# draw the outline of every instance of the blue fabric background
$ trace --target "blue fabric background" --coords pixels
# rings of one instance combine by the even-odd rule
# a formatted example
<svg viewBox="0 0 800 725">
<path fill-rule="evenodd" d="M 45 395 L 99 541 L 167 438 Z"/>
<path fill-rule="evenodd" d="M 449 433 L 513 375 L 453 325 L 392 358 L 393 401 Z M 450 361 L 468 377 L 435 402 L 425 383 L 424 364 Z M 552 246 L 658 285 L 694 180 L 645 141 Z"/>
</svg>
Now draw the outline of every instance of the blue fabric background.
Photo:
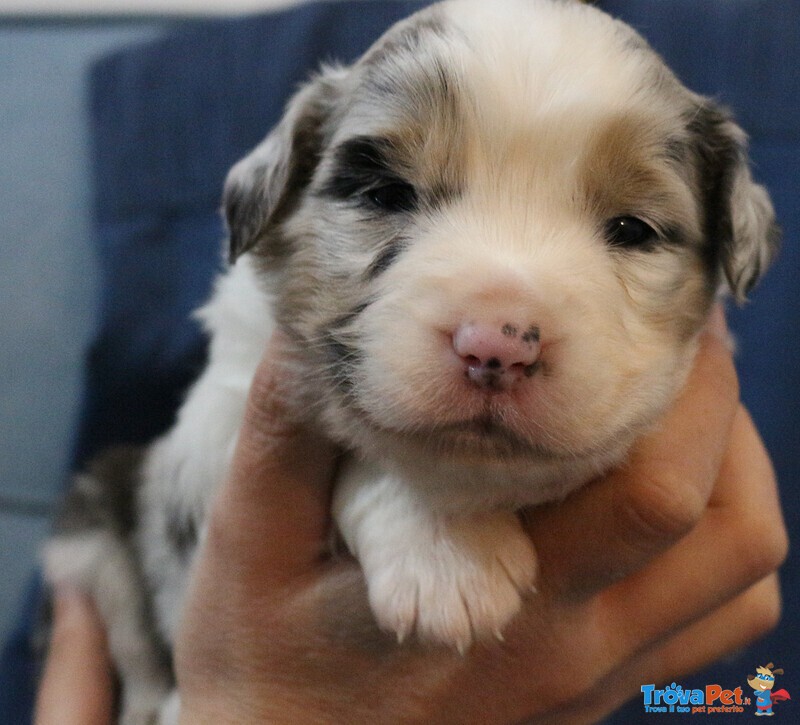
<svg viewBox="0 0 800 725">
<path fill-rule="evenodd" d="M 222 182 L 229 166 L 256 144 L 279 118 L 288 95 L 323 60 L 352 60 L 390 24 L 428 2 L 318 3 L 268 16 L 205 22 L 161 40 L 115 54 L 99 63 L 93 71 L 91 109 L 96 185 L 97 241 L 104 275 L 100 329 L 88 356 L 84 409 L 74 457 L 76 467 L 97 450 L 117 441 L 146 441 L 169 425 L 185 387 L 204 363 L 205 341 L 188 314 L 207 296 L 213 276 L 221 267 L 222 228 L 217 210 Z M 738 357 L 743 393 L 776 464 L 790 531 L 800 532 L 800 494 L 796 485 L 800 468 L 800 312 L 797 308 L 800 224 L 800 5 L 794 0 L 609 0 L 601 6 L 637 26 L 689 86 L 731 106 L 751 137 L 756 177 L 770 188 L 784 233 L 783 254 L 748 306 L 729 315 L 742 349 Z M 800 606 L 800 577 L 795 554 L 783 570 L 786 616 L 776 632 L 739 655 L 682 682 L 686 687 L 718 682 L 726 687 L 740 686 L 757 665 L 772 661 L 787 671 L 781 686 L 800 691 Z M 32 666 L 26 644 L 27 621 L 5 651 L 0 680 L 0 722 L 26 723 L 30 706 Z M 640 699 L 614 718 L 615 722 L 635 722 L 643 715 Z"/>
</svg>

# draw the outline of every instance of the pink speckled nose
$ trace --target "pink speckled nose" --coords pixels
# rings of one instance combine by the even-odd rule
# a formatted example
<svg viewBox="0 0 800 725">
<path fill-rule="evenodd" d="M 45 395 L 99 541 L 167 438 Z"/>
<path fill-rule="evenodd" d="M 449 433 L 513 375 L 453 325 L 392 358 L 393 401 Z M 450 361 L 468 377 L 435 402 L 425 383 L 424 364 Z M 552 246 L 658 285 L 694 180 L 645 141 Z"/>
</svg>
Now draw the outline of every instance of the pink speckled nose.
<svg viewBox="0 0 800 725">
<path fill-rule="evenodd" d="M 537 368 L 540 351 L 540 331 L 538 326 L 534 324 L 520 326 L 510 322 L 497 324 L 477 323 L 467 323 L 460 326 L 453 335 L 453 347 L 455 351 L 464 362 L 466 376 L 477 386 L 497 390 L 506 390 L 524 378 L 532 376 Z"/>
</svg>

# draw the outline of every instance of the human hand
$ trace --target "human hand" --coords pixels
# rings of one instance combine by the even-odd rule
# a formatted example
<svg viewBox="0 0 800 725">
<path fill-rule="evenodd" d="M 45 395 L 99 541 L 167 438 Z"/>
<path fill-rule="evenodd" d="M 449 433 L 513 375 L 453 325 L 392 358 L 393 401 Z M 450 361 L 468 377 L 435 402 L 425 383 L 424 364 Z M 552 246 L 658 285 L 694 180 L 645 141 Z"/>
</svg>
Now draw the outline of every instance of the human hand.
<svg viewBox="0 0 800 725">
<path fill-rule="evenodd" d="M 528 512 L 525 520 L 541 559 L 540 589 L 505 633 L 505 641 L 479 644 L 466 655 L 408 644 L 398 648 L 394 638 L 378 631 L 369 610 L 361 574 L 354 561 L 328 558 L 329 500 L 336 452 L 292 421 L 284 397 L 291 375 L 282 364 L 281 343 L 276 340 L 256 375 L 231 472 L 214 505 L 205 542 L 196 567 L 175 652 L 175 668 L 182 700 L 183 723 L 315 722 L 590 722 L 613 710 L 646 682 L 664 681 L 700 667 L 737 648 L 776 624 L 781 602 L 775 572 L 785 555 L 787 544 L 771 465 L 755 428 L 739 402 L 736 375 L 725 342 L 706 333 L 686 389 L 657 430 L 636 445 L 629 463 L 559 504 Z"/>
<path fill-rule="evenodd" d="M 57 590 L 53 597 L 53 623 L 47 660 L 38 694 L 34 722 L 38 725 L 106 725 L 111 722 L 114 695 L 113 680 L 113 667 L 108 654 L 102 622 L 90 599 L 76 590 Z"/>
</svg>

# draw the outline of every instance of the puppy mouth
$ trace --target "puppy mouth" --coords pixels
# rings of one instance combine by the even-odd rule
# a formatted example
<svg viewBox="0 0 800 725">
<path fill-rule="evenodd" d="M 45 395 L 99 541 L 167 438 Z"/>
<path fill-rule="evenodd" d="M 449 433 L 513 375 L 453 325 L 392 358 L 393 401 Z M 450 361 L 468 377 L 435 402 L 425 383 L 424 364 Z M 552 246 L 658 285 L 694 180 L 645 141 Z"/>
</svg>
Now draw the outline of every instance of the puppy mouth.
<svg viewBox="0 0 800 725">
<path fill-rule="evenodd" d="M 500 415 L 488 406 L 472 417 L 442 422 L 418 422 L 396 425 L 380 421 L 372 414 L 361 406 L 355 405 L 351 409 L 357 416 L 361 423 L 389 445 L 408 445 L 425 455 L 444 456 L 456 459 L 473 458 L 487 460 L 530 459 L 560 461 L 581 458 L 581 451 L 533 440 L 516 431 L 504 422 Z"/>
<path fill-rule="evenodd" d="M 478 456 L 484 458 L 505 458 L 518 457 L 555 459 L 563 457 L 550 449 L 525 439 L 493 416 L 489 415 L 483 415 L 471 419 L 430 426 L 414 432 L 411 436 L 419 443 L 441 454 Z"/>
</svg>

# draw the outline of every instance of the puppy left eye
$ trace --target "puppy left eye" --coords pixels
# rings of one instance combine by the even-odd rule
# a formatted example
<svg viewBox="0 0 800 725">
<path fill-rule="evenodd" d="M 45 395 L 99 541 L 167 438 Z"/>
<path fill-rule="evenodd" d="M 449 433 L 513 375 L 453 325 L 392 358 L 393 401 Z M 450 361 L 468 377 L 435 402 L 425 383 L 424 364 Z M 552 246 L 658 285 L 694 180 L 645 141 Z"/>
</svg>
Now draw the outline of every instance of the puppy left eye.
<svg viewBox="0 0 800 725">
<path fill-rule="evenodd" d="M 409 184 L 402 182 L 392 182 L 376 188 L 368 190 L 365 194 L 369 201 L 375 206 L 383 210 L 391 212 L 404 212 L 411 211 L 416 207 L 417 201 L 417 195 L 414 187 Z"/>
<path fill-rule="evenodd" d="M 657 240 L 658 234 L 651 226 L 637 217 L 629 216 L 622 216 L 610 220 L 607 224 L 605 230 L 605 238 L 611 246 L 634 248 L 648 246 Z"/>
</svg>

